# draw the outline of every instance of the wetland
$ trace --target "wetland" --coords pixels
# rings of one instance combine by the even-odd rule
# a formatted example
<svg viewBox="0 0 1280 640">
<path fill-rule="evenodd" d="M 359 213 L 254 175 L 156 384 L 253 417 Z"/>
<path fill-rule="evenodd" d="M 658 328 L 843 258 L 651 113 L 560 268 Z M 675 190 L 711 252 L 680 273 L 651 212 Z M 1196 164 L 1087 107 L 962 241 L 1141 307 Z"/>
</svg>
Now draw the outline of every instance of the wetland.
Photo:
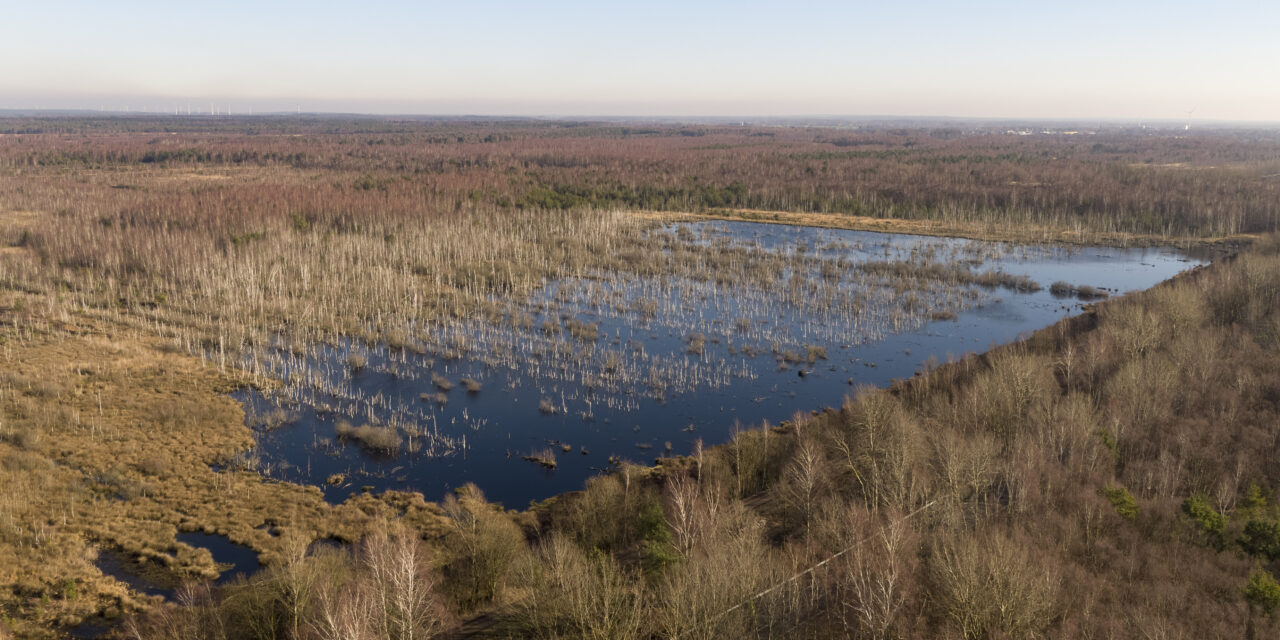
<svg viewBox="0 0 1280 640">
<path fill-rule="evenodd" d="M 1257 128 L 1198 132 L 1105 128 L 1089 135 L 1015 135 L 994 127 L 849 128 L 304 117 L 238 119 L 19 117 L 0 122 L 0 484 L 0 637 L 282 638 L 381 637 L 393 570 L 413 570 L 417 638 L 443 633 L 464 637 L 1123 637 L 1137 625 L 1192 637 L 1274 633 L 1278 470 L 1276 466 L 1280 271 L 1277 266 L 1277 133 Z"/>
<path fill-rule="evenodd" d="M 651 229 L 644 241 L 662 247 L 658 261 L 706 265 L 705 278 L 661 265 L 655 270 L 591 273 L 549 281 L 490 322 L 444 321 L 414 333 L 430 337 L 411 346 L 346 342 L 292 351 L 278 348 L 245 356 L 269 364 L 266 375 L 287 382 L 277 389 L 237 391 L 259 444 L 235 462 L 276 478 L 322 487 L 330 501 L 340 502 L 358 491 L 411 490 L 438 497 L 470 481 L 480 486 L 489 498 L 515 508 L 582 486 L 585 479 L 625 460 L 644 462 L 726 442 L 736 429 L 787 420 L 797 413 L 834 405 L 859 386 L 883 386 L 954 358 L 1011 341 L 1077 312 L 1094 296 L 1048 286 L 1069 278 L 1096 290 L 1118 295 L 1152 286 L 1202 262 L 1170 249 L 1023 245 L 893 234 L 715 221 L 673 224 Z"/>
</svg>

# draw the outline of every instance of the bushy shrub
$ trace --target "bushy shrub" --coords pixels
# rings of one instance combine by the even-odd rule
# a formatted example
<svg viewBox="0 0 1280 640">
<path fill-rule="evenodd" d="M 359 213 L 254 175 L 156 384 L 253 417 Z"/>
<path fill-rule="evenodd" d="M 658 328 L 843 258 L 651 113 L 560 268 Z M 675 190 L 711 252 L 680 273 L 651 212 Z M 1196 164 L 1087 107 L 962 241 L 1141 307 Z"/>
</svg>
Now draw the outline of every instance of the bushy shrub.
<svg viewBox="0 0 1280 640">
<path fill-rule="evenodd" d="M 1226 518 L 1215 510 L 1207 497 L 1202 494 L 1196 494 L 1185 499 L 1182 505 L 1182 511 L 1201 529 L 1208 534 L 1214 545 L 1220 548 L 1223 543 L 1223 536 L 1226 524 Z"/>
<path fill-rule="evenodd" d="M 448 590 L 463 611 L 471 611 L 494 600 L 498 596 L 515 560 L 526 551 L 524 536 L 517 525 L 498 506 L 487 503 L 479 489 L 469 483 L 443 501 L 442 506 L 450 524 L 450 529 L 443 542 L 449 558 L 443 568 Z"/>
<path fill-rule="evenodd" d="M 1106 498 L 1111 503 L 1117 514 L 1126 519 L 1131 520 L 1136 520 L 1140 510 L 1134 498 L 1127 488 L 1123 487 L 1110 486 L 1102 488 L 1099 493 Z"/>
<path fill-rule="evenodd" d="M 1273 561 L 1280 559 L 1280 523 L 1273 519 L 1254 518 L 1247 521 L 1239 537 L 1238 542 L 1241 548 L 1247 553 Z"/>
<path fill-rule="evenodd" d="M 1251 606 L 1261 611 L 1267 616 L 1271 616 L 1280 605 L 1280 585 L 1270 573 L 1265 570 L 1257 570 L 1251 574 L 1247 585 L 1244 590 L 1245 599 Z"/>
<path fill-rule="evenodd" d="M 643 583 L 625 574 L 607 553 L 585 553 L 566 537 L 555 534 L 538 544 L 535 553 L 522 563 L 518 570 L 519 582 L 528 595 L 516 605 L 513 621 L 526 638 L 579 638 L 597 640 L 626 640 L 642 637 L 641 632 L 646 625 Z"/>
</svg>

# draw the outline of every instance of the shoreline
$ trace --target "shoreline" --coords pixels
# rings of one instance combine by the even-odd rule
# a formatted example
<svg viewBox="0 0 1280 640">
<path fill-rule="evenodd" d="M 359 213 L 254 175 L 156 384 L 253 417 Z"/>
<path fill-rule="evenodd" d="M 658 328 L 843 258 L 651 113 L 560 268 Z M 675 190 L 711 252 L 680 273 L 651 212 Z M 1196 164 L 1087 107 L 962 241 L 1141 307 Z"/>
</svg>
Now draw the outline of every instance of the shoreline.
<svg viewBox="0 0 1280 640">
<path fill-rule="evenodd" d="M 1238 234 L 1222 237 L 1201 237 L 1189 236 L 1169 237 L 1119 232 L 1081 232 L 1023 224 L 1002 227 L 995 223 L 956 223 L 898 218 L 878 218 L 832 213 L 804 213 L 781 211 L 717 209 L 704 212 L 687 212 L 638 210 L 631 213 L 642 219 L 666 222 L 682 222 L 715 220 L 873 232 L 1026 244 L 1059 244 L 1077 246 L 1103 246 L 1123 248 L 1174 247 L 1186 250 L 1203 249 L 1229 253 L 1257 240 L 1259 234 Z"/>
</svg>

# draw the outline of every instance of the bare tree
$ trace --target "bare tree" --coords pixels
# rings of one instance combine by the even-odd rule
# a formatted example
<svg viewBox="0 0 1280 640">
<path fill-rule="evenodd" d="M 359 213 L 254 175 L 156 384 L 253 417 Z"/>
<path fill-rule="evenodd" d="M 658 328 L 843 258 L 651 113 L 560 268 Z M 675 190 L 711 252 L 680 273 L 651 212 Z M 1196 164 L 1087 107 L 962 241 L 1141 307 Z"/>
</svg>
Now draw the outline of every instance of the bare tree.
<svg viewBox="0 0 1280 640">
<path fill-rule="evenodd" d="M 931 560 L 931 581 L 939 608 L 956 626 L 965 638 L 985 637 L 996 631 L 1008 637 L 1036 637 L 1050 622 L 1057 603 L 1059 579 L 1052 568 L 1035 563 L 1026 547 L 1015 543 L 1002 535 L 996 534 L 979 539 L 975 537 L 964 538 L 936 547 Z"/>
<path fill-rule="evenodd" d="M 322 640 L 376 640 L 374 627 L 376 599 L 364 583 L 354 581 L 343 585 L 325 584 L 318 589 L 316 598 L 317 604 L 316 612 L 310 624 L 311 629 Z"/>
<path fill-rule="evenodd" d="M 417 536 L 406 530 L 387 531 L 379 529 L 367 537 L 360 547 L 361 567 L 367 577 L 374 604 L 373 608 L 375 625 L 380 637 L 395 640 L 413 640 L 429 638 L 446 628 L 447 613 L 437 599 L 434 592 L 438 582 L 437 576 L 430 569 L 429 556 Z"/>
<path fill-rule="evenodd" d="M 825 459 L 818 443 L 808 437 L 798 438 L 797 448 L 791 461 L 784 472 L 784 481 L 781 485 L 785 500 L 797 513 L 802 521 L 806 538 L 809 538 L 810 527 L 821 497 L 826 490 L 828 484 Z"/>
<path fill-rule="evenodd" d="M 841 617 L 847 630 L 860 630 L 869 637 L 879 640 L 890 638 L 898 616 L 906 602 L 910 579 L 908 563 L 910 531 L 905 522 L 899 520 L 883 526 L 865 550 L 856 555 L 847 571 L 847 587 L 850 598 L 843 599 Z M 852 612 L 852 621 L 846 612 Z"/>
<path fill-rule="evenodd" d="M 292 637 L 299 638 L 302 624 L 315 599 L 319 581 L 319 573 L 314 563 L 309 561 L 307 552 L 313 537 L 291 528 L 283 537 L 283 547 L 284 561 L 274 573 L 277 581 L 280 594 L 280 600 L 289 617 Z"/>
<path fill-rule="evenodd" d="M 538 638 L 582 638 L 594 640 L 626 640 L 640 638 L 646 622 L 643 583 L 620 571 L 612 559 L 606 555 L 587 556 L 567 537 L 554 534 L 539 545 L 534 556 L 525 560 L 520 574 L 530 595 L 516 605 L 516 619 L 527 635 Z"/>
</svg>

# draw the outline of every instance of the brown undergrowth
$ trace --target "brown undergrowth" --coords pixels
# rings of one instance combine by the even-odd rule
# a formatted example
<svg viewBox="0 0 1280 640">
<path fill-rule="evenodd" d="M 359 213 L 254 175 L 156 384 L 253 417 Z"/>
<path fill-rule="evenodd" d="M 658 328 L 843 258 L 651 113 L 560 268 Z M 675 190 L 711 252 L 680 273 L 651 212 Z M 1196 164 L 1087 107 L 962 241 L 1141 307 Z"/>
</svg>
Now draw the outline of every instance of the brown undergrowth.
<svg viewBox="0 0 1280 640">
<path fill-rule="evenodd" d="M 245 382 L 176 352 L 160 339 L 100 324 L 34 322 L 30 312 L 40 301 L 18 294 L 5 300 L 0 338 L 0 481 L 6 489 L 0 496 L 0 614 L 20 637 L 35 637 L 96 614 L 111 618 L 152 607 L 155 603 L 102 574 L 93 562 L 99 552 L 119 552 L 180 581 L 216 577 L 217 570 L 208 552 L 175 541 L 178 531 L 219 533 L 260 553 L 264 564 L 278 564 L 288 535 L 358 541 L 373 517 L 394 513 L 428 531 L 437 526 L 439 509 L 422 501 L 421 496 L 362 496 L 336 508 L 326 504 L 319 489 L 268 481 L 252 471 L 218 470 L 238 454 L 251 451 L 254 441 L 239 404 L 225 393 Z"/>
</svg>

